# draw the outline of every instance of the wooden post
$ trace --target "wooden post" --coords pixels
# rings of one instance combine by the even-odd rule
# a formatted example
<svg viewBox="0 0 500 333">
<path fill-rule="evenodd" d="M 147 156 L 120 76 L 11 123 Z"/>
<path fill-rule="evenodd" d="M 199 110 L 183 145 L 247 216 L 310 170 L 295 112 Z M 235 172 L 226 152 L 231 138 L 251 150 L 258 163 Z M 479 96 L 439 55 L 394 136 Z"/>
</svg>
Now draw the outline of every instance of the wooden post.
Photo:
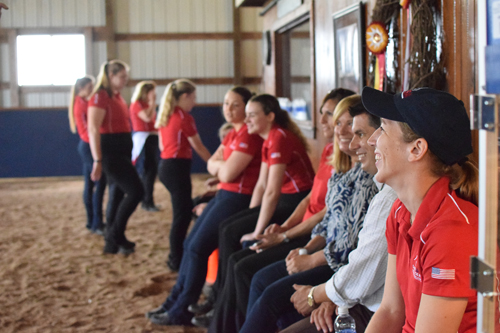
<svg viewBox="0 0 500 333">
<path fill-rule="evenodd" d="M 234 84 L 238 85 L 242 84 L 242 75 L 241 52 L 241 29 L 240 10 L 235 6 L 235 2 L 232 0 L 233 8 L 233 41 L 234 75 Z"/>
<path fill-rule="evenodd" d="M 107 57 L 108 60 L 116 59 L 117 55 L 116 48 L 115 36 L 114 25 L 114 20 L 112 0 L 105 0 L 106 27 L 106 33 Z"/>
</svg>

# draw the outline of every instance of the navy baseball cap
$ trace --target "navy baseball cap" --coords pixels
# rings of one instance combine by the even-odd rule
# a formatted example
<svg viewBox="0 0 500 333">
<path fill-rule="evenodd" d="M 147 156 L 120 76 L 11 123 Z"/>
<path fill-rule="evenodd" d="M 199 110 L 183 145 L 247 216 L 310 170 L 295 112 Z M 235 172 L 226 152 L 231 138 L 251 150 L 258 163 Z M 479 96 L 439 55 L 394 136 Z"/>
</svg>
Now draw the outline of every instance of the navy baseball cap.
<svg viewBox="0 0 500 333">
<path fill-rule="evenodd" d="M 436 155 L 439 159 L 447 165 L 452 165 L 467 160 L 467 156 L 473 152 L 470 125 L 469 119 L 463 103 L 452 95 L 448 93 L 429 88 L 421 88 L 407 91 L 394 95 L 383 92 L 370 87 L 364 87 L 361 95 L 363 104 L 368 112 L 385 119 L 407 123 L 412 130 L 427 141 L 430 151 Z"/>
</svg>

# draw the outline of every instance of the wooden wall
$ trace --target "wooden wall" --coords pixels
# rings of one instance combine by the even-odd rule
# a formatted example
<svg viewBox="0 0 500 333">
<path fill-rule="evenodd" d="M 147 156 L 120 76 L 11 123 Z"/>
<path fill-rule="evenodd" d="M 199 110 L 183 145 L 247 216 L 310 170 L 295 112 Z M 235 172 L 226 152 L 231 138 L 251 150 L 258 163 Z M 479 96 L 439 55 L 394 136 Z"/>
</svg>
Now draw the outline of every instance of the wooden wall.
<svg viewBox="0 0 500 333">
<path fill-rule="evenodd" d="M 444 53 L 448 91 L 463 101 L 467 109 L 469 109 L 469 95 L 477 91 L 477 87 L 475 71 L 476 51 L 475 46 L 475 35 L 476 27 L 475 16 L 476 0 L 454 1 L 440 0 L 442 11 L 442 16 L 445 40 L 444 45 Z M 333 25 L 332 14 L 358 2 L 357 0 L 305 0 L 304 3 L 310 3 L 313 11 L 314 39 L 314 53 L 315 81 L 314 85 L 316 105 L 319 106 L 323 97 L 327 92 L 335 87 L 335 76 L 333 62 L 334 55 L 333 36 Z M 266 92 L 274 94 L 277 88 L 276 78 L 277 72 L 275 60 L 280 51 L 276 48 L 273 52 L 273 63 L 264 68 L 264 88 Z M 272 30 L 283 20 L 277 18 L 276 5 L 264 16 L 263 28 Z M 311 139 L 313 148 L 312 157 L 316 162 L 326 141 L 321 135 L 317 135 L 315 139 Z M 365 16 L 367 23 L 370 23 L 371 14 L 377 0 L 364 1 L 366 10 Z M 319 110 L 315 110 L 314 126 L 319 127 Z M 403 46 L 406 30 L 403 26 L 401 37 Z M 473 142 L 477 153 L 477 135 Z M 406 16 L 402 9 L 399 17 Z M 405 63 L 402 59 L 399 63 Z"/>
<path fill-rule="evenodd" d="M 259 92 L 262 72 L 261 59 L 261 41 L 262 21 L 258 14 L 259 8 L 234 8 L 232 1 L 224 0 L 16 0 L 3 0 L 11 9 L 4 11 L 0 23 L 0 87 L 0 108 L 21 107 L 35 108 L 46 107 L 62 107 L 66 105 L 69 95 L 69 87 L 18 87 L 16 82 L 15 41 L 17 35 L 25 33 L 85 33 L 87 44 L 87 74 L 97 75 L 100 65 L 108 59 L 120 58 L 131 65 L 131 79 L 123 94 L 126 100 L 130 98 L 134 85 L 141 80 L 154 79 L 158 84 L 158 99 L 166 84 L 174 79 L 183 77 L 191 79 L 198 85 L 198 103 L 203 104 L 221 104 L 224 93 L 234 84 L 244 84 Z"/>
</svg>

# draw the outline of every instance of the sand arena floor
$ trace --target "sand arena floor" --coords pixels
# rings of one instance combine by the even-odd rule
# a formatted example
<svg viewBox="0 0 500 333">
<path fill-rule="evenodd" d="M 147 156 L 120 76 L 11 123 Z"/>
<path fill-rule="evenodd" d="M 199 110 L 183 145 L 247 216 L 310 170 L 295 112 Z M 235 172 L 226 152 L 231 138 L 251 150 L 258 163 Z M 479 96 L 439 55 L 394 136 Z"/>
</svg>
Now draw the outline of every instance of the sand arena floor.
<svg viewBox="0 0 500 333">
<path fill-rule="evenodd" d="M 155 201 L 162 206 L 162 211 L 157 213 L 146 212 L 138 208 L 129 221 L 126 237 L 137 243 L 136 253 L 126 257 L 119 255 L 102 255 L 103 238 L 89 233 L 85 227 L 85 215 L 82 199 L 83 180 L 77 178 L 67 179 L 40 179 L 23 180 L 0 180 L 0 332 L 184 332 L 197 333 L 205 330 L 183 327 L 164 327 L 153 325 L 143 316 L 145 312 L 161 304 L 175 282 L 176 274 L 169 271 L 165 264 L 169 248 L 168 236 L 171 218 L 170 196 L 161 183 L 157 182 L 155 186 Z M 193 175 L 193 196 L 203 192 L 203 182 L 208 175 Z"/>
</svg>

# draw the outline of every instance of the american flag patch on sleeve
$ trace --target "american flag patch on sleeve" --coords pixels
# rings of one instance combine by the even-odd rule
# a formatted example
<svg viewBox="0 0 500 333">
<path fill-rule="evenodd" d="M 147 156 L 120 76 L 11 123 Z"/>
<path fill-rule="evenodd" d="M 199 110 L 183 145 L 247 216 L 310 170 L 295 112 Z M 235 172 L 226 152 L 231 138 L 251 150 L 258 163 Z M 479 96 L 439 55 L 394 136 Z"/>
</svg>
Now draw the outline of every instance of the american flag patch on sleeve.
<svg viewBox="0 0 500 333">
<path fill-rule="evenodd" d="M 455 278 L 455 269 L 439 269 L 441 268 L 432 267 L 431 277 L 437 279 L 450 280 L 454 280 Z"/>
<path fill-rule="evenodd" d="M 244 148 L 244 149 L 248 148 L 248 144 L 243 142 L 240 142 L 239 146 L 240 148 Z"/>
<path fill-rule="evenodd" d="M 273 152 L 275 153 L 271 153 L 271 158 L 280 158 L 281 156 L 280 152 Z"/>
</svg>

